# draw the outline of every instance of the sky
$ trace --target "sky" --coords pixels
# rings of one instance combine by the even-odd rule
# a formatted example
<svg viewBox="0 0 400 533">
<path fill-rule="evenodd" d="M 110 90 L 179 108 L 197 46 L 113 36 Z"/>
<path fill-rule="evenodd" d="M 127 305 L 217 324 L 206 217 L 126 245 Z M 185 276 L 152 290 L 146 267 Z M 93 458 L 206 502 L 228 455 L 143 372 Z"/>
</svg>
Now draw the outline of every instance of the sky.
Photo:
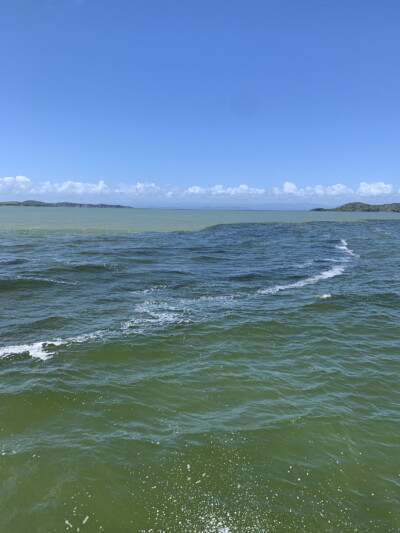
<svg viewBox="0 0 400 533">
<path fill-rule="evenodd" d="M 27 200 L 119 203 L 140 207 L 300 208 L 338 205 L 350 201 L 381 203 L 400 201 L 400 1 L 394 0 L 0 0 L 0 200 Z"/>
</svg>

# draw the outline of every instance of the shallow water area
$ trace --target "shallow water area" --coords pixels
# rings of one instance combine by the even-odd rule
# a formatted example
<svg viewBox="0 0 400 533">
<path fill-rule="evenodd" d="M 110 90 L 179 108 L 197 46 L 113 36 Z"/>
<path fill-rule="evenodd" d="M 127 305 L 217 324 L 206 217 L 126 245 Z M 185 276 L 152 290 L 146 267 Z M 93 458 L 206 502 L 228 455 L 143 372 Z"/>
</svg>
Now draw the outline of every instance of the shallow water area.
<svg viewBox="0 0 400 533">
<path fill-rule="evenodd" d="M 0 226 L 3 231 L 10 231 L 21 230 L 42 232 L 57 232 L 70 231 L 80 233 L 130 233 L 153 232 L 197 231 L 219 224 L 258 223 L 298 223 L 327 221 L 342 222 L 348 222 L 364 220 L 400 220 L 400 213 L 348 212 L 279 211 L 245 210 L 202 210 L 135 209 L 52 208 L 0 206 Z"/>
<path fill-rule="evenodd" d="M 2 252 L 0 258 L 0 359 L 1 385 L 0 424 L 0 528 L 3 533 L 65 531 L 125 533 L 143 532 L 243 533 L 277 532 L 396 532 L 400 530 L 399 391 L 398 387 L 400 298 L 400 216 L 363 217 L 369 213 L 209 212 L 138 210 L 85 210 L 54 208 L 4 208 L 0 210 Z"/>
</svg>

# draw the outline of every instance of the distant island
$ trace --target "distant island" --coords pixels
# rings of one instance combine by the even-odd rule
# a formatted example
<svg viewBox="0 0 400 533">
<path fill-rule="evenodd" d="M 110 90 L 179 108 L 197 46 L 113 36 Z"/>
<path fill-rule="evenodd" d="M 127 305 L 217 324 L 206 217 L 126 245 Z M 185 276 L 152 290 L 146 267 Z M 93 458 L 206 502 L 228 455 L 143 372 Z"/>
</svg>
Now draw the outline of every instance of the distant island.
<svg viewBox="0 0 400 533">
<path fill-rule="evenodd" d="M 17 206 L 40 207 L 67 207 L 90 208 L 117 208 L 130 209 L 133 207 L 120 205 L 98 204 L 80 203 L 64 202 L 50 203 L 31 200 L 21 202 L 15 201 L 0 202 L 0 206 Z"/>
<path fill-rule="evenodd" d="M 376 205 L 359 202 L 355 202 L 351 203 L 348 203 L 338 207 L 334 208 L 316 208 L 310 210 L 312 211 L 330 211 L 353 212 L 400 212 L 400 203 L 395 203 Z"/>
</svg>

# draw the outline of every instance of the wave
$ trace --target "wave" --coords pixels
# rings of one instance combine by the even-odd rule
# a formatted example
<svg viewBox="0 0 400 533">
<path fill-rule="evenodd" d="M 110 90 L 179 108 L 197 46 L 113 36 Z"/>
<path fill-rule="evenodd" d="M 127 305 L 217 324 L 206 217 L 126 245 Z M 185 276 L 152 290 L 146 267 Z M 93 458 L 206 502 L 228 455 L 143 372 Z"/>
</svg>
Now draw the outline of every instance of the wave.
<svg viewBox="0 0 400 533">
<path fill-rule="evenodd" d="M 169 286 L 165 285 L 159 285 L 157 286 L 153 286 L 145 289 L 141 289 L 129 291 L 132 294 L 139 294 L 137 295 L 145 294 L 149 294 L 158 292 L 169 288 Z"/>
<path fill-rule="evenodd" d="M 349 259 L 350 258 L 345 257 L 340 260 L 328 259 L 325 261 L 337 261 L 340 263 L 327 270 L 296 282 L 283 285 L 276 285 L 272 287 L 258 290 L 258 294 L 273 294 L 290 289 L 299 288 L 317 283 L 320 281 L 332 278 L 343 274 L 346 269 Z M 355 257 L 360 257 L 348 247 L 348 243 L 345 239 L 341 239 L 340 244 L 335 246 L 336 249 L 341 250 L 347 255 Z"/>
<path fill-rule="evenodd" d="M 247 273 L 239 274 L 235 274 L 228 276 L 228 279 L 234 281 L 239 281 L 237 282 L 244 281 L 242 282 L 251 281 L 256 281 L 265 279 L 265 274 L 263 273 L 253 272 L 249 272 Z"/>
<path fill-rule="evenodd" d="M 60 341 L 51 341 L 49 342 L 46 341 L 42 342 L 38 342 L 29 344 L 13 345 L 2 347 L 0 347 L 0 358 L 11 355 L 15 355 L 27 353 L 33 357 L 38 358 L 42 360 L 46 360 L 50 357 L 49 353 L 45 349 L 46 347 L 51 346 L 57 346 L 63 343 Z"/>
<path fill-rule="evenodd" d="M 74 264 L 70 262 L 66 261 L 56 261 L 62 265 L 60 265 L 49 267 L 46 271 L 51 274 L 52 273 L 78 273 L 82 272 L 91 273 L 106 272 L 115 270 L 118 268 L 114 265 L 110 264 L 102 264 L 88 263 Z"/>
<path fill-rule="evenodd" d="M 138 326 L 149 324 L 156 324 L 159 326 L 172 323 L 179 324 L 188 323 L 191 321 L 181 315 L 184 313 L 188 313 L 188 309 L 178 309 L 162 302 L 152 302 L 148 301 L 136 307 L 136 311 L 140 313 L 140 316 L 131 319 L 125 322 L 122 326 L 122 330 L 126 330 Z"/>
<path fill-rule="evenodd" d="M 13 276 L 4 279 L 0 279 L 0 290 L 8 290 L 15 289 L 21 287 L 27 284 L 30 285 L 45 285 L 52 284 L 73 285 L 77 285 L 78 282 L 74 281 L 68 281 L 55 279 L 51 278 L 47 278 L 31 276 Z"/>
<path fill-rule="evenodd" d="M 98 330 L 96 331 L 79 335 L 65 339 L 62 343 L 63 344 L 83 343 L 89 340 L 93 340 L 101 338 L 103 338 L 106 333 L 106 330 Z"/>
<path fill-rule="evenodd" d="M 0 347 L 0 358 L 8 355 L 27 354 L 35 358 L 43 360 L 47 359 L 55 353 L 55 347 L 95 341 L 97 339 L 139 334 L 155 332 L 162 329 L 192 323 L 201 323 L 208 320 L 213 320 L 216 312 L 220 314 L 224 312 L 224 307 L 231 309 L 234 301 L 255 297 L 259 295 L 271 295 L 288 290 L 300 288 L 342 275 L 348 266 L 357 255 L 350 249 L 346 240 L 342 239 L 333 242 L 331 246 L 336 249 L 335 256 L 311 261 L 315 263 L 321 263 L 321 267 L 326 269 L 301 279 L 296 278 L 290 282 L 275 285 L 267 288 L 255 289 L 248 293 L 220 294 L 208 294 L 206 289 L 201 295 L 186 298 L 170 296 L 167 302 L 162 298 L 147 299 L 136 305 L 133 313 L 107 328 L 89 333 L 46 341 L 26 343 Z M 73 284 L 77 283 L 49 278 L 42 278 L 17 276 L 8 280 L 0 280 L 0 291 L 3 283 L 52 283 Z M 171 289 L 172 285 L 155 285 L 130 292 L 141 296 L 167 289 Z M 322 300 L 330 298 L 330 293 L 321 291 L 318 297 Z"/>
<path fill-rule="evenodd" d="M 278 292 L 294 288 L 300 288 L 309 285 L 314 284 L 322 280 L 331 278 L 342 274 L 345 269 L 345 265 L 340 265 L 342 266 L 337 266 L 329 270 L 320 273 L 305 279 L 290 284 L 284 285 L 277 285 L 273 287 L 265 289 L 261 289 L 257 292 L 260 294 L 274 294 Z"/>
<path fill-rule="evenodd" d="M 27 262 L 27 260 L 23 259 L 2 259 L 1 261 L 0 259 L 0 264 L 5 265 L 13 265 L 22 264 Z"/>
<path fill-rule="evenodd" d="M 230 295 L 207 295 L 201 296 L 193 300 L 206 301 L 211 301 L 209 302 L 219 301 L 217 302 L 228 301 L 238 299 L 238 298 L 247 296 L 248 295 L 236 294 L 232 294 Z"/>
<path fill-rule="evenodd" d="M 40 282 L 56 284 L 69 285 L 76 285 L 79 283 L 75 281 L 69 281 L 61 280 L 50 278 L 29 277 L 19 277 L 15 279 L 21 279 L 31 281 L 36 281 Z"/>
<path fill-rule="evenodd" d="M 345 239 L 341 239 L 341 244 L 334 247 L 337 249 L 342 250 L 346 253 L 350 255 L 355 257 L 359 257 L 358 255 L 354 253 L 351 249 L 348 248 L 348 244 L 346 240 Z"/>
<path fill-rule="evenodd" d="M 77 343 L 81 343 L 103 337 L 105 332 L 99 329 L 98 331 L 67 338 L 66 339 L 58 338 L 52 341 L 43 341 L 18 345 L 11 345 L 0 347 L 0 358 L 8 356 L 23 354 L 29 354 L 31 357 L 43 360 L 49 359 L 53 353 L 48 351 L 49 348 Z"/>
</svg>

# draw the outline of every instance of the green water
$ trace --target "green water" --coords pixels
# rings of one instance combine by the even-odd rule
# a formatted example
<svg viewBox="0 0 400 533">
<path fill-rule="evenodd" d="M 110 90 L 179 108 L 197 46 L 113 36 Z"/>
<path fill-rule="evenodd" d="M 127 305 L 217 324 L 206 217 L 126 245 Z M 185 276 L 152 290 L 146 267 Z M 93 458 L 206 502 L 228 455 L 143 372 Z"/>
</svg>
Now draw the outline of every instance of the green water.
<svg viewBox="0 0 400 533">
<path fill-rule="evenodd" d="M 156 209 L 105 209 L 59 208 L 15 207 L 0 207 L 0 226 L 3 231 L 26 230 L 93 232 L 154 232 L 194 231 L 218 224 L 251 223 L 297 223 L 327 221 L 344 222 L 362 220 L 400 220 L 400 213 L 338 212 L 289 211 L 253 211 L 215 210 L 178 210 Z"/>
<path fill-rule="evenodd" d="M 399 392 L 400 250 L 400 215 L 357 213 L 111 210 L 24 208 L 0 209 L 1 244 L 0 275 L 0 530 L 5 533 L 94 532 L 116 533 L 157 532 L 195 533 L 328 532 L 396 532 L 400 530 Z"/>
</svg>

